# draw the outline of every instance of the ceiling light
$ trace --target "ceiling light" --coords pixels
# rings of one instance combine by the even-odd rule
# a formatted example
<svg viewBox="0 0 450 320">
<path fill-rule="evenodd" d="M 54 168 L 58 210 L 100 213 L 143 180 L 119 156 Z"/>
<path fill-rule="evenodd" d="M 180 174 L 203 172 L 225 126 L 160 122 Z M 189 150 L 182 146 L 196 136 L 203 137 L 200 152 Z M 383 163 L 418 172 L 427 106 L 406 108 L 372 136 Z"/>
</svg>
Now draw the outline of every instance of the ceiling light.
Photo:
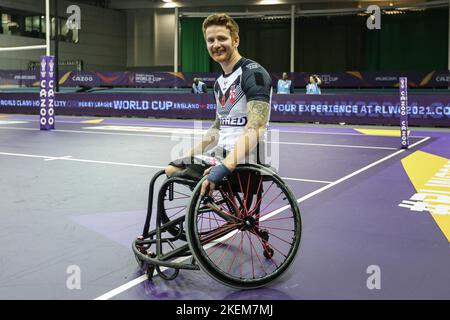
<svg viewBox="0 0 450 320">
<path fill-rule="evenodd" d="M 173 8 L 177 7 L 177 3 L 173 2 L 167 2 L 163 4 L 163 7 L 166 8 Z"/>
<path fill-rule="evenodd" d="M 280 4 L 280 1 L 278 0 L 261 0 L 259 4 L 262 5 L 267 5 Z"/>
</svg>

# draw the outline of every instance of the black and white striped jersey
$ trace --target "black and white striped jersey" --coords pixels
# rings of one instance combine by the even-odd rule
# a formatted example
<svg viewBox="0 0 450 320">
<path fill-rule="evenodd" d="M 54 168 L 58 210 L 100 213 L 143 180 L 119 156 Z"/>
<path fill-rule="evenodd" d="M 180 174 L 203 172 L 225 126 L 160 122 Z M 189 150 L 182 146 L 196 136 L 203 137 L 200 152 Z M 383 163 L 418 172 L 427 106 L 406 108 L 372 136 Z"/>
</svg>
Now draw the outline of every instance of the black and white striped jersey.
<svg viewBox="0 0 450 320">
<path fill-rule="evenodd" d="M 272 87 L 271 78 L 268 72 L 259 64 L 249 59 L 241 58 L 236 64 L 230 74 L 226 75 L 221 75 L 216 81 L 214 87 L 214 93 L 217 106 L 216 114 L 220 122 L 220 134 L 218 146 L 228 151 L 231 151 L 238 138 L 242 133 L 247 122 L 247 102 L 254 100 L 263 101 L 271 103 L 272 91 Z"/>
</svg>

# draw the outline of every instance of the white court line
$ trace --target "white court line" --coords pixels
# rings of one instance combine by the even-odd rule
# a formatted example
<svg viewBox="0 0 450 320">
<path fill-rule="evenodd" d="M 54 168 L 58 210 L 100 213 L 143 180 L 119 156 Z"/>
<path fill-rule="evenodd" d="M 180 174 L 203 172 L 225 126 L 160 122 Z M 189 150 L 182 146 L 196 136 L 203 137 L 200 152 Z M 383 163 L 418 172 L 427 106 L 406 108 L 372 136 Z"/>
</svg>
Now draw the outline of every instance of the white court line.
<svg viewBox="0 0 450 320">
<path fill-rule="evenodd" d="M 57 157 L 53 157 L 46 159 L 43 160 L 45 161 L 61 160 L 66 160 L 71 158 L 73 157 L 69 155 L 67 156 Z"/>
<path fill-rule="evenodd" d="M 311 143 L 291 142 L 273 142 L 269 141 L 266 143 L 273 144 L 277 144 L 294 145 L 315 146 L 331 147 L 350 148 L 374 149 L 385 150 L 396 150 L 399 148 L 387 147 L 368 146 L 354 145 L 349 145 L 329 144 L 323 144 Z"/>
<path fill-rule="evenodd" d="M 166 134 L 168 135 L 148 134 L 121 133 L 113 132 L 96 132 L 77 130 L 67 130 L 60 129 L 53 131 L 56 132 L 74 133 L 91 134 L 109 135 L 126 136 L 152 137 L 166 138 L 170 139 L 175 138 L 179 138 L 183 139 L 187 135 Z M 397 148 L 389 147 L 366 146 L 350 145 L 324 144 L 309 143 L 293 142 L 275 142 L 267 141 L 268 144 L 276 144 L 299 145 L 306 146 L 325 147 L 348 148 L 367 149 L 390 150 L 397 150 Z M 0 127 L 0 129 L 26 130 L 39 131 L 41 129 L 29 128 L 18 128 L 4 127 Z M 193 137 L 193 140 L 200 140 L 202 137 Z"/>
<path fill-rule="evenodd" d="M 16 153 L 12 153 L 0 152 L 0 155 L 11 156 L 25 157 L 36 158 L 41 158 L 45 161 L 53 160 L 70 161 L 101 164 L 117 165 L 124 166 L 139 167 L 159 169 L 163 169 L 166 167 L 164 166 L 159 166 L 145 165 L 129 163 L 118 162 L 104 161 L 93 160 L 83 159 L 71 158 L 71 156 L 58 157 L 41 155 L 24 154 Z"/>
<path fill-rule="evenodd" d="M 276 128 L 270 128 L 270 130 L 277 130 L 280 132 L 287 133 L 310 134 L 334 135 L 342 135 L 359 136 L 366 137 L 370 136 L 377 137 L 377 135 L 367 135 L 360 133 L 351 133 L 327 132 L 305 131 L 284 130 L 278 129 L 282 127 Z M 159 127 L 167 128 L 167 125 L 159 124 L 150 124 L 146 125 L 142 124 L 133 124 L 118 122 L 110 122 L 106 123 L 102 123 L 101 125 L 129 125 L 133 126 L 134 125 L 138 126 Z M 81 124 L 79 123 L 81 122 L 71 121 L 58 120 L 58 123 Z M 410 134 L 409 138 L 424 138 L 427 136 L 411 136 Z M 192 126 L 180 125 L 179 128 L 192 128 Z M 39 122 L 39 120 L 25 120 L 32 122 Z M 353 129 L 351 128 L 332 128 L 335 129 Z M 387 137 L 389 136 L 384 136 Z M 391 137 L 394 138 L 396 137 Z"/>
<path fill-rule="evenodd" d="M 307 182 L 320 183 L 326 184 L 333 183 L 330 181 L 316 180 L 306 179 L 292 178 L 284 177 L 280 177 L 284 180 L 288 180 L 297 181 Z"/>
<path fill-rule="evenodd" d="M 110 135 L 129 136 L 150 137 L 172 138 L 172 135 L 168 135 L 146 134 L 136 134 L 128 133 L 106 132 L 93 132 L 89 131 L 73 130 L 68 130 L 58 129 L 50 132 L 54 132 L 75 133 L 89 134 Z M 0 125 L 0 129 L 22 130 L 35 131 L 41 131 L 40 129 L 32 128 L 25 128 L 15 127 L 17 128 L 9 127 L 1 127 Z M 180 135 L 173 135 L 173 137 L 184 137 L 186 136 Z M 196 139 L 201 139 L 199 138 L 193 138 Z"/>
<path fill-rule="evenodd" d="M 280 132 L 287 133 L 309 134 L 330 135 L 347 135 L 351 136 L 370 137 L 383 137 L 400 138 L 400 136 L 394 136 L 374 135 L 370 135 L 359 133 L 353 133 L 325 132 L 305 131 L 300 131 L 302 130 L 297 131 L 289 130 L 279 130 Z M 426 138 L 426 136 L 415 136 L 409 135 L 410 138 Z M 338 129 L 339 131 L 339 128 L 335 128 Z"/>
<path fill-rule="evenodd" d="M 363 172 L 393 157 L 406 151 L 406 149 L 401 149 L 356 171 L 345 176 L 339 179 L 328 185 L 314 191 L 296 200 L 300 203 L 322 192 Z M 107 300 L 125 291 L 133 286 L 138 284 L 146 280 L 148 276 L 144 275 L 131 281 L 100 296 L 93 300 Z M 284 210 L 290 206 L 286 206 L 281 208 L 280 208 L 266 216 L 263 218 L 267 219 Z M 409 146 L 409 150 L 410 149 L 430 139 L 430 137 L 425 137 L 425 138 Z M 191 256 L 185 257 L 180 257 L 178 262 L 180 262 L 190 258 Z"/>
<path fill-rule="evenodd" d="M 60 160 L 90 163 L 102 164 L 117 165 L 124 166 L 139 167 L 159 169 L 163 169 L 167 166 L 155 166 L 138 164 L 118 162 L 104 161 L 84 159 L 73 158 L 72 156 L 60 156 L 62 157 L 39 155 L 26 154 L 14 153 L 0 152 L 0 155 L 11 156 L 24 157 L 37 158 L 41 158 L 45 161 Z M 296 178 L 282 177 L 282 179 L 288 180 L 308 182 L 318 183 L 322 183 L 327 184 L 332 182 L 329 181 L 317 180 Z"/>
</svg>

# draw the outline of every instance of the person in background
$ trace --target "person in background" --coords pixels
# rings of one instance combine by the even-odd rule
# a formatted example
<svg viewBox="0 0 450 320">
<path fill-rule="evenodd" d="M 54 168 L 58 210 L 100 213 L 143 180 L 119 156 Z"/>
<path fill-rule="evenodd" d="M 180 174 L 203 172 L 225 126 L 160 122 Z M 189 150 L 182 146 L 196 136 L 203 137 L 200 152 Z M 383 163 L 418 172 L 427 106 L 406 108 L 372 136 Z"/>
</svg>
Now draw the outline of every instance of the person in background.
<svg viewBox="0 0 450 320">
<path fill-rule="evenodd" d="M 306 90 L 306 94 L 321 94 L 321 90 L 319 86 L 321 85 L 321 81 L 319 77 L 316 75 L 311 75 L 309 78 L 308 85 L 307 83 Z"/>
<path fill-rule="evenodd" d="M 194 78 L 192 87 L 191 92 L 197 94 L 207 93 L 207 87 L 205 83 L 201 81 L 198 78 Z"/>
<path fill-rule="evenodd" d="M 282 77 L 282 79 L 279 79 L 277 85 L 277 94 L 293 94 L 294 92 L 292 82 L 293 81 L 289 80 L 288 75 L 286 72 L 283 72 Z"/>
</svg>

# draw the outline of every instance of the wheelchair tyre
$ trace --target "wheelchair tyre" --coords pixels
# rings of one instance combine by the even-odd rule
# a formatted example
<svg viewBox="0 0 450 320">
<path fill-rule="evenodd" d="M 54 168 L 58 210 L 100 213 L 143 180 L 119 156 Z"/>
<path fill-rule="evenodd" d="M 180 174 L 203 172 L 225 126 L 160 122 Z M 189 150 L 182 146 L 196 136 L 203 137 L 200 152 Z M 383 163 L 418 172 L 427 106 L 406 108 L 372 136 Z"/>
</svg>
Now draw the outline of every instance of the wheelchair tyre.
<svg viewBox="0 0 450 320">
<path fill-rule="evenodd" d="M 208 203 L 200 194 L 201 183 L 205 178 L 194 189 L 187 215 L 187 223 L 186 232 L 189 245 L 193 256 L 201 268 L 214 279 L 228 286 L 241 289 L 250 289 L 264 286 L 280 277 L 288 268 L 294 260 L 300 244 L 301 236 L 301 217 L 297 202 L 291 191 L 278 175 L 268 168 L 258 165 L 241 165 L 236 168 L 231 175 L 227 177 L 216 188 Z"/>
</svg>

